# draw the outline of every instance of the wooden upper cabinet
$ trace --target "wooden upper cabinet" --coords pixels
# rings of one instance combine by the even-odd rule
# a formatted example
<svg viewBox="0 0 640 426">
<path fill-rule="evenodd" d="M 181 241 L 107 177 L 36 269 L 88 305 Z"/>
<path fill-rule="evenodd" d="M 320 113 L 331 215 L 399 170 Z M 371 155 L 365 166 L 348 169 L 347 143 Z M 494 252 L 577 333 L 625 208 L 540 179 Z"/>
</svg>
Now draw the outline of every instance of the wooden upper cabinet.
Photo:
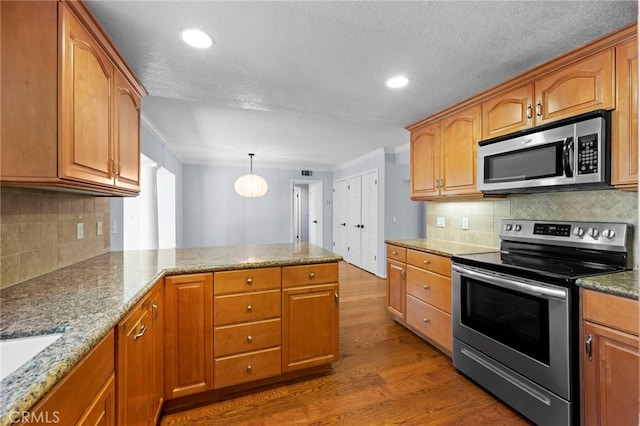
<svg viewBox="0 0 640 426">
<path fill-rule="evenodd" d="M 438 180 L 440 175 L 439 152 L 440 126 L 438 122 L 413 130 L 411 133 L 410 152 L 411 160 L 411 198 L 437 197 L 439 194 Z"/>
<path fill-rule="evenodd" d="M 532 125 L 533 113 L 533 95 L 534 89 L 532 84 L 527 84 L 523 86 L 501 94 L 482 102 L 482 139 L 487 139 L 522 130 L 526 129 Z"/>
<path fill-rule="evenodd" d="M 482 139 L 487 139 L 527 129 L 534 126 L 599 109 L 611 109 L 615 107 L 614 90 L 614 61 L 613 48 L 599 54 L 551 72 L 535 80 L 494 96 L 482 102 Z"/>
<path fill-rule="evenodd" d="M 535 116 L 535 124 L 541 124 L 599 109 L 614 109 L 614 89 L 615 85 L 614 72 L 614 49 L 608 49 L 598 54 L 559 69 L 535 81 L 535 94 L 536 104 L 534 108 Z"/>
<path fill-rule="evenodd" d="M 0 5 L 2 96 L 0 101 L 4 116 L 0 126 L 2 136 L 0 178 L 2 185 L 64 188 L 106 195 L 136 195 L 139 191 L 139 155 L 140 97 L 147 95 L 84 4 L 79 1 L 40 2 L 2 1 Z"/>
<path fill-rule="evenodd" d="M 616 48 L 616 109 L 613 113 L 612 152 L 612 183 L 621 188 L 637 188 L 638 174 L 638 48 L 636 38 L 621 45 Z"/>
<path fill-rule="evenodd" d="M 115 74 L 114 107 L 114 124 L 113 128 L 114 136 L 111 158 L 115 183 L 118 187 L 134 191 L 139 191 L 140 158 L 140 97 L 118 70 Z"/>
<path fill-rule="evenodd" d="M 462 111 L 447 116 L 441 120 L 426 125 L 413 130 L 411 134 L 411 198 L 415 200 L 427 200 L 434 199 L 444 196 L 479 196 L 483 195 L 476 190 L 476 162 L 477 144 L 482 135 L 481 106 L 477 104 Z"/>
<path fill-rule="evenodd" d="M 61 138 L 59 142 L 61 153 L 61 177 L 83 180 L 108 185 L 113 181 L 111 170 L 111 95 L 114 71 L 113 66 L 100 47 L 68 8 L 61 6 L 63 37 L 62 43 L 61 102 Z"/>
<path fill-rule="evenodd" d="M 441 195 L 447 196 L 452 195 L 469 195 L 480 194 L 476 187 L 476 181 L 477 145 L 481 138 L 481 108 L 479 104 L 454 114 L 442 120 L 440 125 L 441 129 L 440 155 L 441 161 Z"/>
</svg>

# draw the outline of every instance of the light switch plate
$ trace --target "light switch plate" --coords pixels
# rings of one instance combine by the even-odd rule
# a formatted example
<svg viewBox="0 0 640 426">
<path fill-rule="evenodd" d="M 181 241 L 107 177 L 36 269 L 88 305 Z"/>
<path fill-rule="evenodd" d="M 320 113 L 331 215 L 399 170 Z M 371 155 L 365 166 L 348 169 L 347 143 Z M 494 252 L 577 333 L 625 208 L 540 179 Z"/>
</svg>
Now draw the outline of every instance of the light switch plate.
<svg viewBox="0 0 640 426">
<path fill-rule="evenodd" d="M 445 226 L 445 218 L 440 216 L 439 215 L 436 219 L 436 227 L 444 228 Z"/>
<path fill-rule="evenodd" d="M 462 218 L 462 229 L 464 230 L 468 230 L 469 228 L 469 219 L 467 218 Z"/>
<path fill-rule="evenodd" d="M 101 236 L 103 233 L 103 223 L 102 221 L 98 221 L 96 230 L 97 236 Z"/>
<path fill-rule="evenodd" d="M 83 223 L 81 222 L 79 223 L 77 223 L 77 238 L 78 240 L 83 239 Z"/>
</svg>

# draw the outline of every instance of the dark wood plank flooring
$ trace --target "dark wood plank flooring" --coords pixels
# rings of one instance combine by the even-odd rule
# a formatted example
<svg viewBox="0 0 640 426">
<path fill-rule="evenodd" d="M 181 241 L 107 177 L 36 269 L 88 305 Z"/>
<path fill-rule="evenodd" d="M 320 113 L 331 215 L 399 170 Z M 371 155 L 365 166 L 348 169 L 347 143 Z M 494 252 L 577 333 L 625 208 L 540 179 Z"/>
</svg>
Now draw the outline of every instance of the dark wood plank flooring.
<svg viewBox="0 0 640 426">
<path fill-rule="evenodd" d="M 333 365 L 333 373 L 312 379 L 274 387 L 182 412 L 164 416 L 161 425 L 324 425 L 328 424 L 359 425 L 524 425 L 529 423 L 501 402 L 455 371 L 449 358 L 396 323 L 386 313 L 385 281 L 346 263 L 340 262 L 340 360 Z"/>
</svg>

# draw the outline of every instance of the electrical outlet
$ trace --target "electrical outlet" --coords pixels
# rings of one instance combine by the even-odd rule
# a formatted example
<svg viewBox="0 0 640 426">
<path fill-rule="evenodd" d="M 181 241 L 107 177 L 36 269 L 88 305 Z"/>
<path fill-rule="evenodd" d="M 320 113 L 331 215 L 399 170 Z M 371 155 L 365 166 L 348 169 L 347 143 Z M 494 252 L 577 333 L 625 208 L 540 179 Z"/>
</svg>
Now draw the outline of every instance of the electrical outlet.
<svg viewBox="0 0 640 426">
<path fill-rule="evenodd" d="M 117 220 L 115 218 L 112 222 L 112 224 L 111 228 L 112 234 L 117 234 L 118 230 L 117 226 L 118 224 Z"/>
<path fill-rule="evenodd" d="M 96 232 L 97 236 L 101 236 L 103 233 L 103 223 L 102 221 L 98 221 L 97 224 Z"/>
<path fill-rule="evenodd" d="M 83 239 L 83 223 L 81 222 L 79 223 L 77 223 L 77 238 L 78 240 Z"/>
<path fill-rule="evenodd" d="M 464 230 L 468 230 L 469 228 L 469 219 L 467 218 L 462 218 L 462 229 Z"/>
<path fill-rule="evenodd" d="M 445 227 L 445 218 L 440 216 L 439 215 L 436 219 L 436 227 L 443 228 Z"/>
</svg>

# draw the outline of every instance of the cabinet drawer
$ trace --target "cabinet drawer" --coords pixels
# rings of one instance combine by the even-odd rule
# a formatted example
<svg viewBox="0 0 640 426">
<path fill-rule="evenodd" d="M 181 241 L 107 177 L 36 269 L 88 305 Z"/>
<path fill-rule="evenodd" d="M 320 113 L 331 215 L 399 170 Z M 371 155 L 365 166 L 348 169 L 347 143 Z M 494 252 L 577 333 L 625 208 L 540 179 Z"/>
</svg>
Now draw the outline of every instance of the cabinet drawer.
<svg viewBox="0 0 640 426">
<path fill-rule="evenodd" d="M 414 250 L 407 250 L 407 263 L 416 267 L 431 271 L 451 278 L 451 262 L 450 258 Z"/>
<path fill-rule="evenodd" d="M 241 270 L 216 272 L 214 275 L 214 294 L 216 295 L 266 290 L 275 289 L 279 289 L 281 284 L 281 267 L 274 267 L 272 268 L 246 269 Z"/>
<path fill-rule="evenodd" d="M 450 351 L 452 350 L 452 316 L 431 306 L 409 295 L 407 297 L 406 312 L 407 324 L 414 328 L 443 347 Z"/>
<path fill-rule="evenodd" d="M 214 356 L 217 358 L 224 356 L 263 349 L 281 345 L 281 319 L 274 319 L 255 322 L 245 324 L 216 327 L 214 333 Z"/>
<path fill-rule="evenodd" d="M 390 259 L 405 263 L 406 261 L 406 255 L 407 249 L 402 247 L 391 245 L 387 245 L 387 258 Z"/>
<path fill-rule="evenodd" d="M 282 282 L 283 288 L 310 285 L 338 282 L 338 263 L 326 263 L 322 264 L 318 264 L 282 267 Z"/>
<path fill-rule="evenodd" d="M 215 366 L 214 389 L 218 389 L 233 385 L 254 381 L 278 375 L 281 373 L 281 350 L 279 347 L 261 351 L 253 352 L 241 355 L 232 356 L 215 360 Z"/>
<path fill-rule="evenodd" d="M 270 291 L 247 293 L 238 295 L 218 296 L 214 297 L 214 326 L 224 325 L 280 317 L 281 313 L 281 290 L 272 290 Z"/>
<path fill-rule="evenodd" d="M 407 293 L 422 301 L 430 304 L 450 314 L 452 301 L 451 290 L 451 279 L 446 277 L 429 272 L 413 266 L 407 266 Z"/>
<path fill-rule="evenodd" d="M 583 319 L 609 326 L 639 336 L 638 313 L 638 302 L 635 300 L 590 290 L 582 289 Z"/>
</svg>

